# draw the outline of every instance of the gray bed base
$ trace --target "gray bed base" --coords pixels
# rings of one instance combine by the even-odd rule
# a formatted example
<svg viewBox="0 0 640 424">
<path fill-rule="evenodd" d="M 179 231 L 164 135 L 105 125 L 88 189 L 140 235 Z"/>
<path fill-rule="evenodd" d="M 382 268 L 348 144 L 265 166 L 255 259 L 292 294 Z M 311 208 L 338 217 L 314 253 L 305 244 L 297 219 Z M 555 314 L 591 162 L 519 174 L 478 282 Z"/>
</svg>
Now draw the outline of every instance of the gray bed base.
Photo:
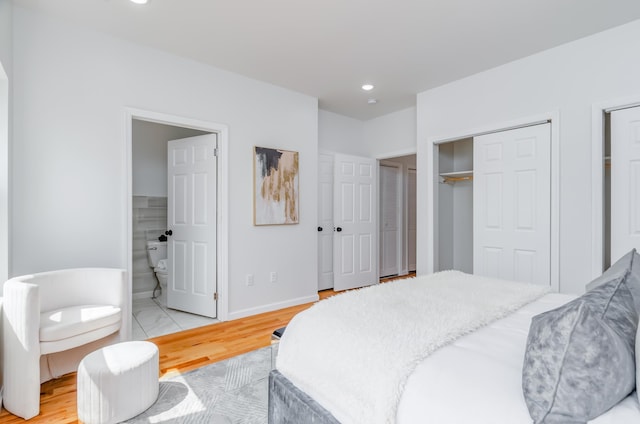
<svg viewBox="0 0 640 424">
<path fill-rule="evenodd" d="M 330 413 L 314 400 L 298 388 L 279 372 L 276 370 L 272 370 L 269 375 L 268 421 L 269 424 L 340 424 Z"/>
</svg>

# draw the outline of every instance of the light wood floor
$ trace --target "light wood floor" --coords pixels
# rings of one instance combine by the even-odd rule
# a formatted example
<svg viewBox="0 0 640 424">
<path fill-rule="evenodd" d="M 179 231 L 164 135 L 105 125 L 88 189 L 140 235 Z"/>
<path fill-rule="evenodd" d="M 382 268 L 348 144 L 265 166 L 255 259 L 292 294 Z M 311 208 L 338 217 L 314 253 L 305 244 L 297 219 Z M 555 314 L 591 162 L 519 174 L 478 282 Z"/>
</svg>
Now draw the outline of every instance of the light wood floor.
<svg viewBox="0 0 640 424">
<path fill-rule="evenodd" d="M 160 354 L 159 362 L 161 376 L 187 372 L 202 366 L 270 345 L 272 332 L 276 329 L 287 325 L 295 314 L 313 305 L 309 303 L 232 321 L 219 323 L 150 339 L 158 346 Z M 40 414 L 27 422 L 29 423 L 77 423 L 76 398 L 76 374 L 72 373 L 42 384 L 41 393 Z M 24 419 L 14 416 L 4 409 L 0 414 L 0 423 L 25 423 Z M 320 300 L 336 294 L 332 289 L 319 292 Z M 388 278 L 380 281 L 385 282 L 394 278 Z"/>
</svg>

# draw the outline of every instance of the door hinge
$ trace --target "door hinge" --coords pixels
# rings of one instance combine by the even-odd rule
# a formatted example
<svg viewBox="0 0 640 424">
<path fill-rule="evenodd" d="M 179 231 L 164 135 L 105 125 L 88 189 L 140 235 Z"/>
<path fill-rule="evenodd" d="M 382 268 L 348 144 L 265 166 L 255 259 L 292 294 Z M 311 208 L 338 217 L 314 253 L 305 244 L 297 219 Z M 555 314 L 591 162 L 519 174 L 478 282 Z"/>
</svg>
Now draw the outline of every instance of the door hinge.
<svg viewBox="0 0 640 424">
<path fill-rule="evenodd" d="M 218 293 L 216 292 L 215 291 L 213 296 L 215 301 L 219 300 L 218 299 Z"/>
<path fill-rule="evenodd" d="M 213 156 L 216 157 L 218 156 L 218 150 L 219 149 L 215 148 L 213 150 Z"/>
</svg>

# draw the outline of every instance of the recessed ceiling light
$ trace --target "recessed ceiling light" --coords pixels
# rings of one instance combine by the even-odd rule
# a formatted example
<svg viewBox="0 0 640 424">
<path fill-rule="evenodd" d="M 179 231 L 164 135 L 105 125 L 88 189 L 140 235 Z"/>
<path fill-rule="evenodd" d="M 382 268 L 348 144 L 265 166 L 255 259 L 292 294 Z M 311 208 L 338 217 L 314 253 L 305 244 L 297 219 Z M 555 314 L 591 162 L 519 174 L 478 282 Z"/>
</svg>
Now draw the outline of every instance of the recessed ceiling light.
<svg viewBox="0 0 640 424">
<path fill-rule="evenodd" d="M 138 4 L 147 4 L 148 0 L 129 0 L 132 2 Z"/>
<path fill-rule="evenodd" d="M 373 98 L 369 98 L 371 99 L 368 99 L 367 103 L 370 104 L 375 104 L 377 103 L 377 99 Z"/>
<path fill-rule="evenodd" d="M 375 87 L 371 84 L 363 84 L 361 88 L 366 91 L 369 91 L 373 89 Z"/>
</svg>

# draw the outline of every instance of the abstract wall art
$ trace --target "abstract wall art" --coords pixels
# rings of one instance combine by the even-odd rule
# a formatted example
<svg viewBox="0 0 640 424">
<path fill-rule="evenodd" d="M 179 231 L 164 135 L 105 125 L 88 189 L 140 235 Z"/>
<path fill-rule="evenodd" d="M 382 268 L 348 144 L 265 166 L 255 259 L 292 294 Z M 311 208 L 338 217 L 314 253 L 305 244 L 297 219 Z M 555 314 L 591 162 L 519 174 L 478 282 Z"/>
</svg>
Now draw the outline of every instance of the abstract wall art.
<svg viewBox="0 0 640 424">
<path fill-rule="evenodd" d="M 299 167 L 298 152 L 255 146 L 254 151 L 254 225 L 270 225 L 297 224 L 299 220 Z"/>
</svg>

